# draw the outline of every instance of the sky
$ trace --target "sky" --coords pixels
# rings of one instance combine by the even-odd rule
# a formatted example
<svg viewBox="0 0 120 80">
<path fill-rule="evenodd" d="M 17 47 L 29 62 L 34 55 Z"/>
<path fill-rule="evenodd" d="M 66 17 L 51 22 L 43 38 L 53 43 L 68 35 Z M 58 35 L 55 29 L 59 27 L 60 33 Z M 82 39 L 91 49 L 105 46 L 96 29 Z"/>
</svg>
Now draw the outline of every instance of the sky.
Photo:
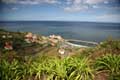
<svg viewBox="0 0 120 80">
<path fill-rule="evenodd" d="M 0 0 L 0 21 L 80 21 L 97 22 L 111 22 L 120 23 L 120 0 Z"/>
</svg>

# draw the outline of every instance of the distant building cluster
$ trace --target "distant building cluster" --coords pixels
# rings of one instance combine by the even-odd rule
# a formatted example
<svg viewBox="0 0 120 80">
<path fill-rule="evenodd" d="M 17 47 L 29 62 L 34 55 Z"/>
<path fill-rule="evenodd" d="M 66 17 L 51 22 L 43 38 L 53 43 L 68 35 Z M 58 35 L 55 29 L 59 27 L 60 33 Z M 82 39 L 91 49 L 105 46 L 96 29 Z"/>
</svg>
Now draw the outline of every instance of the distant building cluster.
<svg viewBox="0 0 120 80">
<path fill-rule="evenodd" d="M 2 37 L 3 39 L 8 38 L 13 38 L 13 36 L 8 34 L 9 35 L 3 35 Z"/>
<path fill-rule="evenodd" d="M 22 37 L 24 37 L 23 40 L 28 43 L 32 43 L 45 44 L 47 43 L 51 45 L 51 46 L 55 46 L 60 42 L 61 43 L 62 42 L 63 44 L 64 40 L 61 36 L 57 35 L 54 35 L 54 34 L 47 37 L 43 36 L 37 36 L 37 35 L 30 32 L 29 32 L 27 33 Z M 4 44 L 4 49 L 7 50 L 13 50 L 13 45 L 11 40 L 7 40 L 9 41 L 5 41 Z M 2 35 L 1 38 L 6 39 L 4 40 L 11 38 L 13 38 L 13 36 L 9 34 L 10 35 Z M 66 53 L 65 48 L 60 48 L 58 52 L 61 54 L 65 54 Z M 14 42 L 13 41 L 13 43 L 14 43 Z"/>
<path fill-rule="evenodd" d="M 30 32 L 26 34 L 25 37 L 25 41 L 28 43 L 38 42 L 39 41 L 37 35 Z"/>
<path fill-rule="evenodd" d="M 13 49 L 12 42 L 10 41 L 5 41 L 4 45 L 4 49 L 7 50 L 12 50 Z M 9 39 L 14 37 L 8 33 L 7 35 L 2 35 L 3 40 L 4 39 Z"/>
<path fill-rule="evenodd" d="M 12 50 L 13 49 L 12 44 L 11 42 L 5 42 L 5 44 L 4 49 L 7 50 Z"/>
<path fill-rule="evenodd" d="M 60 41 L 64 41 L 64 40 L 61 36 L 57 35 L 50 35 L 49 38 L 50 43 L 53 47 L 54 46 Z"/>
<path fill-rule="evenodd" d="M 68 55 L 72 53 L 72 47 L 64 43 L 65 44 L 63 44 L 59 47 L 58 52 L 59 53 L 61 58 L 64 58 L 66 56 L 70 56 Z"/>
</svg>

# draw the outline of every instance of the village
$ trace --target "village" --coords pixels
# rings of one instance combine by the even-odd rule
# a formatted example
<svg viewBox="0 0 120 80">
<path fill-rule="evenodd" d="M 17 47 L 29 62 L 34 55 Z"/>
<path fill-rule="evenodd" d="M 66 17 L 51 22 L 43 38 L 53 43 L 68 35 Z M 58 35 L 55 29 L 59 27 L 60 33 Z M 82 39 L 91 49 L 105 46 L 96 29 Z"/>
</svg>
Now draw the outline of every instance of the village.
<svg viewBox="0 0 120 80">
<path fill-rule="evenodd" d="M 1 34 L 0 37 L 2 39 L 1 42 L 2 45 L 0 46 L 1 50 L 8 51 L 12 51 L 16 50 L 16 52 L 21 50 L 22 52 L 22 48 L 26 55 L 28 51 L 29 54 L 30 52 L 35 54 L 36 53 L 40 52 L 42 49 L 41 44 L 43 46 L 45 47 L 43 49 L 48 48 L 48 46 L 51 48 L 55 48 L 55 51 L 56 55 L 60 55 L 62 57 L 68 56 L 68 55 L 73 53 L 73 47 L 69 45 L 67 45 L 65 39 L 64 39 L 59 35 L 50 35 L 46 37 L 47 36 L 40 36 L 36 34 L 34 34 L 30 32 L 25 32 L 27 33 L 19 33 L 22 34 L 22 35 L 23 36 L 19 35 L 16 36 L 10 33 Z M 18 40 L 21 39 L 21 41 Z M 16 42 L 18 41 L 19 43 Z M 39 47 L 34 47 L 37 46 Z M 37 49 L 32 49 L 35 48 Z M 18 38 L 19 37 L 21 38 Z M 37 51 L 34 51 L 35 50 Z"/>
</svg>

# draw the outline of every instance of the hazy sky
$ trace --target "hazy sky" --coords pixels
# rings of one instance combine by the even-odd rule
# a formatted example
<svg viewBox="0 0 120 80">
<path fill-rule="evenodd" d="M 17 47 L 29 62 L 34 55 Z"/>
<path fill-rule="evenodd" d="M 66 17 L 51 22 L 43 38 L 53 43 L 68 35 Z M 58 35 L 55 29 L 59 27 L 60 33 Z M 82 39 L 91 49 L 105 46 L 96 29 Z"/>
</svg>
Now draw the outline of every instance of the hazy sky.
<svg viewBox="0 0 120 80">
<path fill-rule="evenodd" d="M 40 20 L 46 20 L 69 21 L 86 21 L 103 22 L 119 22 L 120 24 L 120 0 L 1 0 L 0 5 L 0 21 L 5 21 L 22 20 Z"/>
</svg>

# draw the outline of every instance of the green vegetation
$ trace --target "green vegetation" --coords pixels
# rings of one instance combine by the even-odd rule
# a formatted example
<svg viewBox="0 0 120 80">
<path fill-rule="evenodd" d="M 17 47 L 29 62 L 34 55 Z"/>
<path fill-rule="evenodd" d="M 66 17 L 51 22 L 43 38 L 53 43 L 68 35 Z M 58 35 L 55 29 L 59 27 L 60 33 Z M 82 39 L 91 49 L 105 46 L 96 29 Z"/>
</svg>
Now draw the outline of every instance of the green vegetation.
<svg viewBox="0 0 120 80">
<path fill-rule="evenodd" d="M 79 80 L 91 80 L 89 79 L 93 80 L 94 76 L 94 69 L 90 66 L 90 62 L 87 58 L 81 57 L 67 57 L 63 59 L 59 59 L 55 57 L 41 56 L 42 57 L 37 57 L 34 59 L 30 58 L 26 61 L 28 62 L 24 62 L 17 59 L 15 59 L 11 62 L 6 61 L 8 60 L 2 59 L 0 64 L 1 64 L 0 66 L 1 74 L 0 76 L 1 80 L 19 80 L 21 79 L 26 80 L 30 79 L 30 80 L 34 79 L 36 80 L 40 80 L 44 78 L 45 78 L 49 80 L 74 80 L 72 79 Z"/>
<path fill-rule="evenodd" d="M 13 60 L 10 64 L 8 61 L 5 60 L 1 60 L 1 63 L 0 63 L 1 65 L 0 65 L 0 71 L 1 71 L 0 78 L 1 78 L 1 80 L 20 80 L 21 77 L 24 76 L 24 74 L 25 74 L 23 70 L 25 70 L 24 68 L 22 68 L 22 64 L 20 65 L 19 61 L 18 60 Z M 23 72 L 24 74 L 22 74 Z"/>
<path fill-rule="evenodd" d="M 110 55 L 107 55 L 97 59 L 95 63 L 95 66 L 98 72 L 99 71 L 102 72 L 100 71 L 105 71 L 109 73 L 110 80 L 119 80 L 120 78 L 120 55 L 114 55 L 108 54 Z"/>
<path fill-rule="evenodd" d="M 59 49 L 55 46 L 49 46 L 49 44 L 48 44 L 26 43 L 23 39 L 25 33 L 9 32 L 2 30 L 0 30 L 0 80 L 120 80 L 120 40 L 108 40 L 103 42 L 97 46 L 93 48 L 74 48 L 72 49 L 74 54 L 63 57 L 65 58 L 60 58 L 57 52 L 57 49 Z M 5 50 L 4 47 L 4 43 L 7 41 L 12 41 L 14 50 Z M 2 38 L 2 35 L 8 35 L 8 33 L 12 35 L 14 37 L 5 39 Z M 32 56 L 31 54 L 32 52 Z"/>
<path fill-rule="evenodd" d="M 7 42 L 11 43 L 14 50 L 14 51 L 20 55 L 33 54 L 37 53 L 44 48 L 50 46 L 47 44 L 42 44 L 32 43 L 30 44 L 25 41 L 25 37 L 26 33 L 24 32 L 25 33 L 17 32 L 10 32 L 0 29 L 0 53 L 3 53 L 7 51 L 7 50 L 4 49 L 5 43 L 6 42 Z M 40 39 L 41 39 L 41 36 L 37 37 Z"/>
</svg>

